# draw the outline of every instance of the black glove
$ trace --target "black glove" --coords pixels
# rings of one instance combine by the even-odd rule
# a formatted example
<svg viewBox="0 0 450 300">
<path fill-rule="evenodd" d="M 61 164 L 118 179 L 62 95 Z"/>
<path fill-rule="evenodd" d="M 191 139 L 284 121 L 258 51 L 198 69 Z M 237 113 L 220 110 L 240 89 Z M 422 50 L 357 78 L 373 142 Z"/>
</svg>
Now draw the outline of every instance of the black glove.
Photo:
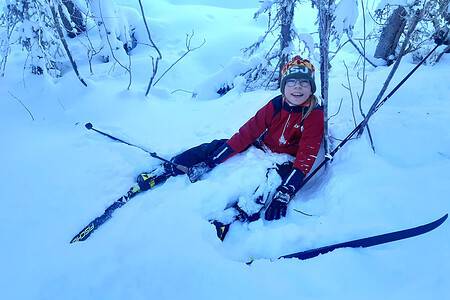
<svg viewBox="0 0 450 300">
<path fill-rule="evenodd" d="M 433 34 L 433 37 L 436 44 L 439 45 L 446 44 L 446 45 L 450 44 L 449 35 L 449 29 L 447 28 L 442 28 Z"/>
<path fill-rule="evenodd" d="M 277 190 L 272 200 L 272 201 L 268 207 L 265 212 L 265 219 L 269 221 L 273 220 L 277 220 L 281 218 L 286 216 L 287 206 L 294 194 L 294 188 L 290 186 L 286 186 L 282 185 Z"/>
<path fill-rule="evenodd" d="M 188 176 L 190 181 L 193 183 L 199 180 L 202 176 L 214 168 L 205 162 L 201 162 L 197 164 L 188 169 L 187 176 Z"/>
</svg>

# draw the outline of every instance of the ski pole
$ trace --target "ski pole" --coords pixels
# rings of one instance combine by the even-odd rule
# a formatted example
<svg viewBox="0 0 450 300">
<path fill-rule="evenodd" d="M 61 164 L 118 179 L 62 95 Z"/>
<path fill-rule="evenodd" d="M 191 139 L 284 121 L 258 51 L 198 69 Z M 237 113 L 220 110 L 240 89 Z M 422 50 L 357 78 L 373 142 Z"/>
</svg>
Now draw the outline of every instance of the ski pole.
<svg viewBox="0 0 450 300">
<path fill-rule="evenodd" d="M 325 156 L 324 160 L 303 180 L 302 187 L 329 161 L 332 160 L 337 151 L 346 144 L 361 128 L 365 126 L 372 115 L 395 93 L 409 78 L 426 60 L 436 50 L 439 45 L 438 43 L 427 55 L 397 84 L 387 96 L 376 105 L 374 110 L 369 114 L 340 142 L 338 146 Z"/>
<path fill-rule="evenodd" d="M 170 164 L 176 168 L 184 173 L 188 173 L 188 168 L 185 166 L 174 163 L 157 155 L 157 153 L 147 150 L 140 146 L 130 143 L 99 130 L 93 127 L 92 123 L 86 123 L 85 126 L 88 130 L 92 130 L 113 140 L 130 146 L 138 148 L 142 150 L 147 153 L 154 158 L 155 158 Z"/>
</svg>

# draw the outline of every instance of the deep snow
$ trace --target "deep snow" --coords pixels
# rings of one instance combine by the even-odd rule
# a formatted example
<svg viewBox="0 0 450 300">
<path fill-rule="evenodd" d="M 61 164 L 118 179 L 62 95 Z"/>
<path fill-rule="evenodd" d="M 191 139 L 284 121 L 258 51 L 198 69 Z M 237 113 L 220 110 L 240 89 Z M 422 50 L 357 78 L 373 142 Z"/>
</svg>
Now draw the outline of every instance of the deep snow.
<svg viewBox="0 0 450 300">
<path fill-rule="evenodd" d="M 450 297 L 450 229 L 448 222 L 438 229 L 420 237 L 366 249 L 343 249 L 307 261 L 291 260 L 270 260 L 283 254 L 422 224 L 441 216 L 450 210 L 450 132 L 448 128 L 450 109 L 448 77 L 450 56 L 446 54 L 436 66 L 423 66 L 370 120 L 377 153 L 372 152 L 366 135 L 349 143 L 339 151 L 331 165 L 300 192 L 291 205 L 287 218 L 274 222 L 259 221 L 248 226 L 236 225 L 222 244 L 207 219 L 239 196 L 251 193 L 273 161 L 283 159 L 278 155 L 267 155 L 253 149 L 234 157 L 211 172 L 203 180 L 191 185 L 185 175 L 169 179 L 165 185 L 136 197 L 114 214 L 113 218 L 83 243 L 68 244 L 72 237 L 132 185 L 137 174 L 155 167 L 159 162 L 138 149 L 111 141 L 83 128 L 86 122 L 168 158 L 192 146 L 218 138 L 227 138 L 278 92 L 261 90 L 247 93 L 234 90 L 219 99 L 199 100 L 182 93 L 170 93 L 177 88 L 194 90 L 216 73 L 264 31 L 264 22 L 251 20 L 258 1 L 244 5 L 239 1 L 216 1 L 212 7 L 208 1 L 158 1 L 145 4 L 156 38 L 167 58 L 162 69 L 182 53 L 185 33 L 195 29 L 196 43 L 208 39 L 205 46 L 187 56 L 146 98 L 144 94 L 150 67 L 148 48 L 140 45 L 133 53 L 133 86 L 126 91 L 127 77 L 120 69 L 98 63 L 94 65 L 95 75 L 90 76 L 87 62 L 79 59 L 80 70 L 89 86 L 82 87 L 71 71 L 55 81 L 22 72 L 23 54 L 14 52 L 0 87 L 0 197 L 2 205 L 0 212 L 0 294 L 2 299 L 367 299 L 446 299 Z M 333 62 L 330 93 L 330 111 L 335 112 L 343 98 L 341 112 L 330 121 L 332 137 L 344 138 L 354 125 L 348 93 L 341 85 L 347 82 L 342 59 L 352 66 L 358 54 L 347 46 Z M 389 67 L 369 68 L 364 107 L 369 107 L 389 72 Z M 306 6 L 309 16 L 298 14 L 297 28 L 314 28 L 312 9 Z M 405 57 L 393 82 L 397 83 L 414 65 Z M 71 41 L 78 58 L 82 57 L 82 47 Z M 15 97 L 21 100 L 34 115 L 34 122 Z M 295 212 L 293 207 L 314 215 L 310 218 Z M 243 264 L 251 257 L 257 260 L 250 266 Z M 137 8 L 133 1 L 117 1 Z M 350 78 L 357 87 L 356 73 Z"/>
</svg>

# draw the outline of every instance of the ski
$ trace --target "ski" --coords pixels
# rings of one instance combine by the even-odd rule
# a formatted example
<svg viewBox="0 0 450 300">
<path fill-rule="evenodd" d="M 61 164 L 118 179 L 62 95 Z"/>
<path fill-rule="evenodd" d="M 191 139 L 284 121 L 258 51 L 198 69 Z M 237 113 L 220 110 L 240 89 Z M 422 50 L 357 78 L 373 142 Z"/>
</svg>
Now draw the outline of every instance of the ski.
<svg viewBox="0 0 450 300">
<path fill-rule="evenodd" d="M 71 243 L 82 241 L 84 241 L 99 227 L 106 222 L 112 217 L 112 213 L 117 209 L 121 207 L 142 191 L 138 184 L 132 186 L 129 191 L 114 202 L 110 206 L 106 208 L 103 214 L 96 218 L 81 230 L 78 234 L 74 236 L 70 242 Z M 147 186 L 145 190 L 150 190 L 162 184 L 166 181 L 169 176 L 162 174 L 164 175 L 152 177 L 147 178 Z"/>
<path fill-rule="evenodd" d="M 325 254 L 340 248 L 365 248 L 414 237 L 427 233 L 435 229 L 445 222 L 448 217 L 448 214 L 446 214 L 438 219 L 429 223 L 415 227 L 374 236 L 359 239 L 335 244 L 322 247 L 280 256 L 279 259 L 284 258 L 296 258 L 302 260 L 304 260 L 316 257 L 322 254 Z"/>
<path fill-rule="evenodd" d="M 129 191 L 114 202 L 105 210 L 103 214 L 96 218 L 81 230 L 78 234 L 74 236 L 70 242 L 71 243 L 82 241 L 84 241 L 99 227 L 106 222 L 111 218 L 113 212 L 117 209 L 121 207 L 126 203 L 132 198 L 140 192 L 140 189 L 138 185 L 134 185 L 136 186 L 131 187 Z"/>
</svg>

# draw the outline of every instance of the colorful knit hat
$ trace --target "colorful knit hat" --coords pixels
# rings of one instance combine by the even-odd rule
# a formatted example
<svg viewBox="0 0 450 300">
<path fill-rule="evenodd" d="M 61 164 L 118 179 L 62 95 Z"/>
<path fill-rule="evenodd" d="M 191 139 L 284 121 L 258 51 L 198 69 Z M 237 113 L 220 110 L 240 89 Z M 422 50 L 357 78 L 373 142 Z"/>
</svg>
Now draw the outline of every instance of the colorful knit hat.
<svg viewBox="0 0 450 300">
<path fill-rule="evenodd" d="M 281 74 L 282 78 L 280 88 L 281 88 L 281 92 L 284 96 L 284 91 L 287 78 L 288 79 L 294 78 L 295 79 L 304 79 L 310 82 L 312 94 L 316 91 L 316 87 L 314 77 L 315 68 L 308 59 L 303 59 L 299 56 L 294 56 L 292 60 L 285 64 L 282 69 Z"/>
</svg>

